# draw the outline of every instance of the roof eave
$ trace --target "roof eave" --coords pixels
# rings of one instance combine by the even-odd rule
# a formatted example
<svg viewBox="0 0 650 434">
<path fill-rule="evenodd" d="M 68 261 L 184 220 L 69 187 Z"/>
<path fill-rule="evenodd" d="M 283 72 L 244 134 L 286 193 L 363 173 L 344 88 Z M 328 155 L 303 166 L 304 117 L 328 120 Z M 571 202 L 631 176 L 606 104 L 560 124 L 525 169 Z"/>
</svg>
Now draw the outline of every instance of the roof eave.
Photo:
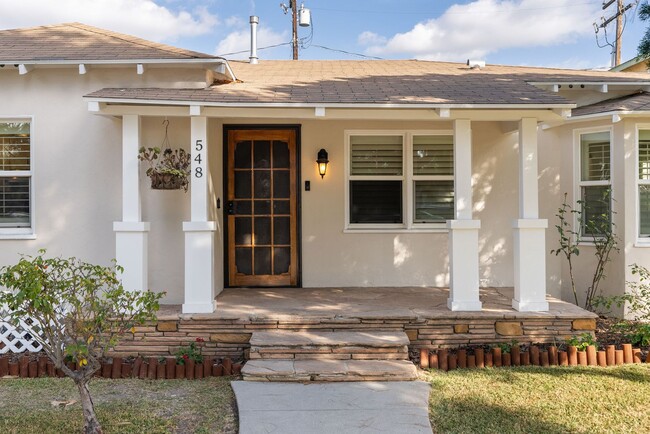
<svg viewBox="0 0 650 434">
<path fill-rule="evenodd" d="M 160 105 L 191 106 L 220 107 L 247 108 L 314 108 L 318 107 L 331 108 L 345 108 L 378 109 L 384 108 L 397 109 L 510 109 L 573 109 L 577 107 L 575 103 L 529 104 L 470 104 L 436 103 L 324 103 L 317 102 L 301 103 L 258 103 L 236 102 L 219 102 L 180 100 L 112 98 L 84 96 L 86 102 L 91 102 L 111 104 Z"/>
</svg>

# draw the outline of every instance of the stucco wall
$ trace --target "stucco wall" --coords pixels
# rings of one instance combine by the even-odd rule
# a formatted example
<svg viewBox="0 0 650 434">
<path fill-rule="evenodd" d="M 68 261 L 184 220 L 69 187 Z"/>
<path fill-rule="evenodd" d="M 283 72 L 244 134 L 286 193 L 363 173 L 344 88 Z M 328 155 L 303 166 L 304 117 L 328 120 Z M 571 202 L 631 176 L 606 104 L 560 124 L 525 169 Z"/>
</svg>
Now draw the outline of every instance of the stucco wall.
<svg viewBox="0 0 650 434">
<path fill-rule="evenodd" d="M 18 240 L 0 239 L 0 266 L 16 262 L 20 253 L 33 254 L 45 247 L 51 255 L 77 256 L 87 261 L 108 265 L 115 256 L 115 241 L 112 224 L 121 219 L 121 120 L 117 117 L 94 115 L 88 112 L 87 104 L 81 99 L 83 95 L 104 87 L 139 86 L 204 86 L 205 74 L 203 70 L 167 70 L 151 68 L 139 77 L 134 66 L 128 68 L 91 68 L 86 75 L 79 75 L 76 68 L 38 68 L 21 77 L 14 67 L 0 68 L 0 117 L 32 116 L 32 157 L 36 240 Z M 166 301 L 179 302 L 182 298 L 182 263 L 178 264 L 178 254 L 183 255 L 181 221 L 187 215 L 188 199 L 182 193 L 152 192 L 143 188 L 143 216 L 152 220 L 150 283 L 153 289 L 170 289 L 170 295 Z M 143 119 L 143 144 L 160 145 L 162 129 L 158 119 Z M 189 120 L 181 120 L 182 131 L 170 130 L 173 145 L 183 140 L 177 134 L 188 134 L 185 142 L 189 147 Z M 177 229 L 164 234 L 166 228 L 178 225 Z"/>
<path fill-rule="evenodd" d="M 415 233 L 388 231 L 384 233 L 344 233 L 345 209 L 344 138 L 345 130 L 429 130 L 434 129 L 451 130 L 452 122 L 386 122 L 364 121 L 304 121 L 288 119 L 281 124 L 301 124 L 302 140 L 301 146 L 302 244 L 302 286 L 448 286 L 447 232 Z M 517 132 L 503 132 L 503 125 L 496 122 L 476 122 L 472 124 L 473 150 L 474 218 L 481 220 L 480 243 L 480 277 L 482 286 L 513 286 L 512 221 L 518 217 L 518 177 Z M 556 270 L 549 274 L 549 293 L 559 296 L 559 260 L 549 257 L 549 269 Z M 323 180 L 317 173 L 315 161 L 318 150 L 323 147 L 327 149 L 330 161 L 327 174 Z M 271 124 L 266 120 L 229 119 L 223 123 L 238 125 L 254 123 Z M 543 177 L 550 184 L 559 182 L 554 167 L 546 167 Z M 541 198 L 543 214 L 554 208 L 547 196 Z M 304 191 L 305 180 L 311 181 L 311 192 Z M 210 167 L 214 170 L 221 165 L 213 159 Z M 222 123 L 210 125 L 220 131 Z M 221 142 L 217 153 L 221 157 Z M 552 160 L 539 164 L 552 164 Z M 558 187 L 552 193 L 557 196 Z"/>
</svg>

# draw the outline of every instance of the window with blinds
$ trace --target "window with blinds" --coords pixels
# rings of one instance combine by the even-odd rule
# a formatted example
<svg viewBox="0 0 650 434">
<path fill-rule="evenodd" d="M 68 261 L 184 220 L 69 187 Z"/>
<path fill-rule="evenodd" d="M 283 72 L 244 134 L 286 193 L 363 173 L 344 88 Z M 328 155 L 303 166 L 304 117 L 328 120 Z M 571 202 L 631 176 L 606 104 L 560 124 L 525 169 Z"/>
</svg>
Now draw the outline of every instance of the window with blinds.
<svg viewBox="0 0 650 434">
<path fill-rule="evenodd" d="M 366 227 L 370 225 L 410 228 L 427 227 L 439 227 L 435 224 L 443 224 L 454 216 L 454 187 L 453 172 L 454 168 L 453 139 L 452 134 L 426 134 L 410 133 L 405 131 L 394 134 L 349 134 L 348 224 L 358 227 Z"/>
<path fill-rule="evenodd" d="M 353 224 L 403 224 L 403 186 L 404 164 L 403 158 L 404 135 L 352 135 L 350 141 L 349 222 Z"/>
<path fill-rule="evenodd" d="M 30 122 L 0 122 L 0 231 L 29 228 L 31 227 L 31 149 Z"/>
<path fill-rule="evenodd" d="M 454 165 L 453 150 L 453 135 L 414 135 L 412 156 L 413 160 L 414 198 L 414 204 L 413 223 L 442 223 L 454 218 L 454 193 L 453 170 Z"/>
<path fill-rule="evenodd" d="M 351 136 L 350 141 L 351 156 L 350 175 L 397 176 L 403 175 L 403 136 Z"/>
<path fill-rule="evenodd" d="M 610 131 L 580 134 L 580 195 L 582 215 L 581 230 L 582 235 L 596 237 L 604 232 L 611 224 L 611 188 L 610 184 L 611 150 Z"/>
<path fill-rule="evenodd" d="M 638 135 L 639 140 L 638 145 L 638 179 L 637 183 L 638 187 L 638 199 L 639 203 L 638 210 L 638 236 L 641 238 L 650 238 L 650 130 L 639 130 Z"/>
</svg>

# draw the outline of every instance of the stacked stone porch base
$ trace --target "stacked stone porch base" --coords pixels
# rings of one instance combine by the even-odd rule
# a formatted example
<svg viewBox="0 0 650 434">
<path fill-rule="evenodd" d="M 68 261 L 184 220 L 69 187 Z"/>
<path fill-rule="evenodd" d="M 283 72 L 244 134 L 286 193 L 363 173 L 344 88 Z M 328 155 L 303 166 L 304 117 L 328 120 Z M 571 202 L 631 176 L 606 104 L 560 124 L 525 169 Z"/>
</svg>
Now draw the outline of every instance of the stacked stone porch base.
<svg viewBox="0 0 650 434">
<path fill-rule="evenodd" d="M 249 360 L 251 335 L 257 331 L 336 331 L 357 332 L 370 331 L 403 332 L 408 338 L 408 351 L 414 356 L 422 348 L 434 349 L 443 347 L 452 348 L 471 345 L 516 341 L 520 343 L 560 343 L 572 336 L 595 332 L 596 315 L 574 305 L 549 297 L 550 310 L 546 312 L 516 312 L 510 307 L 512 290 L 507 288 L 487 288 L 481 290 L 482 312 L 451 312 L 446 307 L 447 290 L 438 288 L 279 288 L 275 289 L 228 289 L 217 297 L 217 311 L 212 314 L 180 314 L 180 306 L 164 306 L 158 316 L 158 322 L 137 328 L 134 334 L 123 340 L 115 351 L 115 355 L 172 355 L 180 348 L 199 338 L 204 339 L 203 353 L 210 356 Z"/>
</svg>

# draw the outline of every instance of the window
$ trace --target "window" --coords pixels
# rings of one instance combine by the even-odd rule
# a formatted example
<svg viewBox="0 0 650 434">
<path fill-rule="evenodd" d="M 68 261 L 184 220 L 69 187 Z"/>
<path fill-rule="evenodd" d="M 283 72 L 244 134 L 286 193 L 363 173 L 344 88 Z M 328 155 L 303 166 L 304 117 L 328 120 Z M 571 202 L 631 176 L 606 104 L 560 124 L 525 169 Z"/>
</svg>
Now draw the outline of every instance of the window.
<svg viewBox="0 0 650 434">
<path fill-rule="evenodd" d="M 30 123 L 25 121 L 0 121 L 0 235 L 11 235 L 30 234 L 32 230 L 31 181 L 31 146 Z"/>
<path fill-rule="evenodd" d="M 389 228 L 408 229 L 440 228 L 454 215 L 453 144 L 453 137 L 450 133 L 398 132 L 381 132 L 358 133 L 348 133 L 348 183 L 347 188 L 348 228 L 365 229 L 385 229 Z"/>
<path fill-rule="evenodd" d="M 639 130 L 638 136 L 639 140 L 638 145 L 638 194 L 639 224 L 639 238 L 650 238 L 650 130 Z"/>
<path fill-rule="evenodd" d="M 582 236 L 597 236 L 603 233 L 611 223 L 611 201 L 610 170 L 611 166 L 610 157 L 610 132 L 595 132 L 580 134 L 580 176 L 579 183 L 582 214 L 581 231 Z"/>
</svg>

